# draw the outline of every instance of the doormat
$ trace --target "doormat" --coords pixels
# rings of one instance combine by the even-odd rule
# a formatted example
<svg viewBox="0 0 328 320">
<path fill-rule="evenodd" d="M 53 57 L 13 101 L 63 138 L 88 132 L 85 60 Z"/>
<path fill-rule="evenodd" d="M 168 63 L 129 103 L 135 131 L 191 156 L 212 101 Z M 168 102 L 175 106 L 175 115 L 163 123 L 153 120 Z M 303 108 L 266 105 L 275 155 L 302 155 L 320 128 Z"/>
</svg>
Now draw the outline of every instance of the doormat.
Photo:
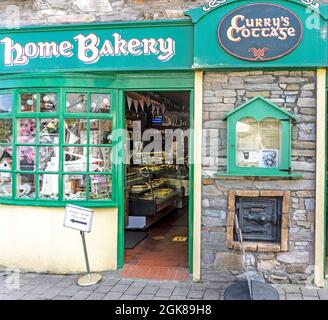
<svg viewBox="0 0 328 320">
<path fill-rule="evenodd" d="M 177 242 L 186 242 L 188 238 L 187 237 L 177 236 L 176 237 L 172 239 L 172 241 Z"/>
<path fill-rule="evenodd" d="M 132 249 L 135 247 L 143 240 L 148 236 L 148 234 L 147 232 L 137 231 L 125 231 L 124 240 L 125 244 L 124 245 L 125 249 Z"/>
</svg>

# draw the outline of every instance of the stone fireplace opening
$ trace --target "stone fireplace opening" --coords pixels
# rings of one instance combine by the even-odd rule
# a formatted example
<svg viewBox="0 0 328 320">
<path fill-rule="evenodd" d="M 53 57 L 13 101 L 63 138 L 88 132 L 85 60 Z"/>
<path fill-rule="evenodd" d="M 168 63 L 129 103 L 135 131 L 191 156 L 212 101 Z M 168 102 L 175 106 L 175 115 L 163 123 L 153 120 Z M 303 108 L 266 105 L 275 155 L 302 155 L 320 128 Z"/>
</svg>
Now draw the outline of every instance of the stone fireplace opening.
<svg viewBox="0 0 328 320">
<path fill-rule="evenodd" d="M 227 226 L 227 247 L 230 249 L 240 250 L 240 246 L 234 226 L 235 216 L 236 214 L 241 229 L 246 250 L 251 251 L 271 252 L 288 251 L 288 218 L 290 195 L 290 191 L 275 191 L 267 190 L 259 191 L 229 190 Z"/>
</svg>

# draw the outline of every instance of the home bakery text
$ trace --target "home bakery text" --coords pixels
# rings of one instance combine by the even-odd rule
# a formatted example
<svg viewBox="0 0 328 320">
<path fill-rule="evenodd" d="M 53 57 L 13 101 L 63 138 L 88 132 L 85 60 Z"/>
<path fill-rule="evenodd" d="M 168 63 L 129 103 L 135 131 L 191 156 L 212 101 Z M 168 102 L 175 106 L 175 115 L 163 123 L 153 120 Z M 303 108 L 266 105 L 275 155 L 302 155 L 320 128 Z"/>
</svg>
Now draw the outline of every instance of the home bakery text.
<svg viewBox="0 0 328 320">
<path fill-rule="evenodd" d="M 139 39 L 133 38 L 128 40 L 123 38 L 119 33 L 112 33 L 112 39 L 101 40 L 97 35 L 91 33 L 87 35 L 79 34 L 73 38 L 74 42 L 65 40 L 58 43 L 54 41 L 48 42 L 29 42 L 23 45 L 8 37 L 3 38 L 0 42 L 4 47 L 4 66 L 27 65 L 31 59 L 41 58 L 42 59 L 48 59 L 61 57 L 70 58 L 77 54 L 78 59 L 85 64 L 93 64 L 99 61 L 100 58 L 110 56 L 114 57 L 119 56 L 155 56 L 159 61 L 164 62 L 169 61 L 175 54 L 175 41 L 171 38 L 148 38 Z"/>
</svg>

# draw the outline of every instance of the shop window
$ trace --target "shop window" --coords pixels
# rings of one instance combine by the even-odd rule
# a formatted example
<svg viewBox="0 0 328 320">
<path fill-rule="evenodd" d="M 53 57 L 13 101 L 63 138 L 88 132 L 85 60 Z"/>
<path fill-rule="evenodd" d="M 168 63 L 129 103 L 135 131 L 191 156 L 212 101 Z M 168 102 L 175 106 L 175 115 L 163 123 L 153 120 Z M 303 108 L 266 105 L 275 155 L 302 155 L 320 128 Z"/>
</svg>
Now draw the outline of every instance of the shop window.
<svg viewBox="0 0 328 320">
<path fill-rule="evenodd" d="M 264 176 L 300 176 L 291 172 L 291 132 L 292 124 L 296 119 L 294 115 L 282 109 L 261 97 L 256 97 L 228 114 L 224 117 L 228 124 L 228 150 L 227 173 L 217 173 L 219 175 Z"/>
<path fill-rule="evenodd" d="M 111 97 L 110 93 L 78 92 L 66 92 L 62 90 L 31 90 L 24 92 L 18 91 L 0 93 L 0 198 L 25 203 L 34 201 L 42 206 L 42 201 L 48 205 L 69 202 L 80 201 L 92 201 L 100 205 L 104 201 L 112 201 L 112 134 L 113 125 L 110 105 Z"/>
</svg>

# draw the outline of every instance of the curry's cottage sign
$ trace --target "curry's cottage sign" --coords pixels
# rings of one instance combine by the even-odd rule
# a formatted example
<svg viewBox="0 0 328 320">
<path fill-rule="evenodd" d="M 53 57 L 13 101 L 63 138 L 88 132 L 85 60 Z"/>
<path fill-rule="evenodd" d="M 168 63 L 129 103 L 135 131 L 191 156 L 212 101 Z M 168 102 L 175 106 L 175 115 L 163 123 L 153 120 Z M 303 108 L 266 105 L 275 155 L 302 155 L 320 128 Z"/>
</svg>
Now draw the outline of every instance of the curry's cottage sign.
<svg viewBox="0 0 328 320">
<path fill-rule="evenodd" d="M 222 47 L 230 54 L 240 59 L 251 61 L 266 61 L 278 59 L 292 52 L 299 44 L 302 39 L 303 31 L 300 19 L 292 12 L 288 9 L 278 5 L 267 3 L 257 3 L 239 7 L 228 14 L 222 19 L 218 27 L 218 40 Z"/>
<path fill-rule="evenodd" d="M 70 58 L 74 56 L 75 45 L 78 59 L 85 64 L 93 64 L 98 62 L 101 57 L 116 56 L 147 56 L 151 55 L 156 56 L 160 62 L 165 62 L 170 60 L 175 54 L 175 41 L 169 37 L 165 39 L 161 38 L 157 39 L 153 38 L 144 38 L 140 40 L 135 38 L 128 40 L 124 39 L 120 34 L 116 32 L 112 34 L 112 39 L 100 39 L 100 37 L 92 33 L 87 35 L 79 34 L 72 38 L 75 42 L 66 40 L 59 43 L 54 41 L 42 42 L 29 42 L 24 45 L 8 37 L 3 38 L 0 43 L 4 45 L 4 66 L 18 66 L 27 65 L 33 59 L 39 58 L 44 59 L 58 58 L 59 57 Z"/>
</svg>

